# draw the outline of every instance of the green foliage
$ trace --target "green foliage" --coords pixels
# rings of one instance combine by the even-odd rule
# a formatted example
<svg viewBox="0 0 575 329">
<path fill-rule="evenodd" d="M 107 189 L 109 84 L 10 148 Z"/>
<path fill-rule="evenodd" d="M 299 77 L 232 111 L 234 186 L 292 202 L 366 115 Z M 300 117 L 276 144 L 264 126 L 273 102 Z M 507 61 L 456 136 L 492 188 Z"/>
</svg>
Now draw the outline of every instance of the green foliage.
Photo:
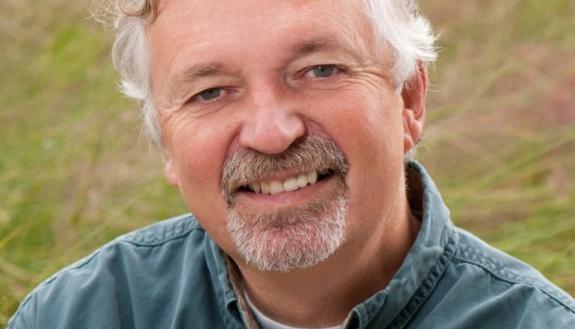
<svg viewBox="0 0 575 329">
<path fill-rule="evenodd" d="M 167 185 L 162 177 L 160 154 L 150 148 L 140 135 L 137 108 L 117 93 L 115 76 L 109 60 L 111 36 L 86 18 L 88 14 L 82 3 L 59 0 L 46 0 L 41 2 L 11 1 L 0 4 L 0 41 L 5 46 L 0 54 L 0 132 L 0 327 L 4 326 L 22 298 L 37 284 L 55 271 L 122 233 L 187 211 L 175 190 Z M 438 31 L 442 33 L 440 62 L 432 68 L 427 131 L 419 156 L 430 170 L 451 208 L 453 220 L 502 249 L 532 264 L 570 293 L 575 293 L 575 159 L 575 55 L 575 0 L 523 1 L 472 0 L 463 2 L 447 0 L 429 0 L 422 3 Z"/>
</svg>

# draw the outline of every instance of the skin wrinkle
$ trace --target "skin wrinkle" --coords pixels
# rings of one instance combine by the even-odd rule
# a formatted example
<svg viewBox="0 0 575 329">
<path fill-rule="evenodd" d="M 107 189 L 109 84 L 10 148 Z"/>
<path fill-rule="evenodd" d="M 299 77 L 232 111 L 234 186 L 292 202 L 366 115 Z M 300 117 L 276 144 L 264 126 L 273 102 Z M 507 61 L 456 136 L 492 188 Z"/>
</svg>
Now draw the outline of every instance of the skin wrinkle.
<svg viewBox="0 0 575 329">
<path fill-rule="evenodd" d="M 316 91 L 321 92 L 322 89 L 329 88 L 329 89 L 336 88 L 343 90 L 352 91 L 357 86 L 365 87 L 365 82 L 369 82 L 376 96 L 382 79 L 391 86 L 393 80 L 389 78 L 389 76 L 384 73 L 384 70 L 373 65 L 370 67 L 353 67 L 356 65 L 354 64 L 347 63 L 348 72 L 342 73 L 348 77 L 337 82 L 341 85 L 337 86 L 332 85 L 328 87 L 311 88 L 308 93 Z M 208 115 L 216 111 L 220 111 L 224 109 L 223 107 L 219 108 L 213 108 L 205 107 L 199 111 L 190 111 L 191 105 L 186 104 L 188 95 L 184 97 L 176 98 L 172 98 L 172 101 L 177 104 L 163 110 L 161 118 L 164 126 L 175 112 L 186 110 L 188 116 L 197 118 L 201 116 Z M 214 86 L 221 85 L 231 85 L 226 83 L 213 83 Z M 238 87 L 232 87 L 236 89 L 236 93 L 241 94 L 241 92 L 237 91 Z M 242 95 L 237 95 L 235 97 L 239 97 Z M 398 88 L 396 92 L 400 91 Z M 317 62 L 321 62 L 319 59 Z"/>
<path fill-rule="evenodd" d="M 183 84 L 192 84 L 196 81 L 202 78 L 218 76 L 219 75 L 223 75 L 223 69 L 222 64 L 218 63 L 208 63 L 206 64 L 195 64 L 191 66 L 185 68 L 181 70 L 177 70 L 173 78 L 168 78 L 168 80 L 170 85 L 168 91 L 171 94 L 175 94 L 174 89 L 181 88 Z"/>
<path fill-rule="evenodd" d="M 146 8 L 138 13 L 115 12 L 116 39 L 114 45 L 114 62 L 121 76 L 123 92 L 143 103 L 144 123 L 151 139 L 162 147 L 165 155 L 165 174 L 169 181 L 178 187 L 186 203 L 207 233 L 237 264 L 244 284 L 257 307 L 280 321 L 306 327 L 335 324 L 343 319 L 351 307 L 385 286 L 396 268 L 400 265 L 417 231 L 418 222 L 410 217 L 404 191 L 403 154 L 413 148 L 408 139 L 418 140 L 423 115 L 409 113 L 425 113 L 423 105 L 425 77 L 415 80 L 414 93 L 400 93 L 402 85 L 412 74 L 426 75 L 412 70 L 417 62 L 424 64 L 434 61 L 433 37 L 425 19 L 415 13 L 403 12 L 402 3 L 413 0 L 292 0 L 268 2 L 259 0 L 164 0 L 152 2 L 158 10 L 146 14 Z M 345 221 L 345 241 L 329 258 L 304 270 L 293 269 L 288 272 L 262 272 L 239 255 L 229 233 L 230 213 L 222 192 L 222 172 L 225 161 L 235 153 L 247 148 L 266 154 L 282 153 L 291 142 L 299 142 L 305 135 L 331 138 L 345 155 L 350 165 L 344 181 L 349 195 Z M 168 72 L 172 64 L 185 65 L 202 62 L 221 62 L 236 70 L 223 80 L 214 79 L 174 97 L 165 92 Z M 334 36 L 360 59 L 341 63 L 335 55 L 317 52 L 301 61 L 289 63 L 287 45 L 317 36 L 321 33 Z M 317 64 L 345 64 L 346 73 L 327 83 L 295 78 L 299 68 Z M 233 96 L 207 106 L 183 105 L 192 96 L 215 82 L 220 86 L 240 87 Z M 321 208 L 312 201 L 323 198 L 337 188 L 335 184 L 315 190 L 320 192 L 293 205 L 314 213 Z M 275 208 L 281 213 L 284 205 L 250 203 L 240 197 L 236 206 L 257 215 Z M 274 226 L 278 238 L 295 218 L 287 217 L 287 222 Z M 108 0 L 127 2 L 144 2 L 136 0 Z M 290 173 L 282 172 L 275 177 L 283 177 Z M 150 76 L 149 84 L 141 76 Z"/>
<path fill-rule="evenodd" d="M 332 18 L 336 24 L 340 24 L 349 31 L 342 35 L 354 35 L 352 39 L 348 38 L 347 44 L 352 44 L 355 51 L 351 51 L 347 46 L 342 46 L 342 44 L 346 44 L 345 40 L 341 41 L 334 40 L 333 37 L 318 37 L 314 40 L 320 40 L 325 39 L 329 43 L 318 49 L 329 49 L 331 48 L 343 50 L 347 53 L 354 54 L 353 57 L 357 60 L 364 58 L 363 62 L 352 63 L 348 61 L 344 63 L 350 68 L 350 72 L 359 80 L 366 79 L 361 75 L 370 74 L 384 76 L 386 81 L 394 81 L 384 73 L 390 71 L 385 69 L 389 63 L 385 63 L 381 68 L 368 67 L 365 58 L 374 58 L 373 54 L 365 47 L 365 42 L 362 43 L 358 32 L 363 31 L 371 36 L 369 24 L 365 24 L 360 31 L 350 30 L 349 26 L 345 26 L 343 22 L 348 22 L 347 15 L 342 17 L 333 16 Z M 199 89 L 182 96 L 176 96 L 172 95 L 164 100 L 155 98 L 158 111 L 163 112 L 169 117 L 172 112 L 182 110 L 187 107 L 185 101 L 195 92 L 201 91 Z M 219 85 L 229 85 L 240 84 L 239 88 L 234 86 L 235 89 L 246 88 L 250 86 L 242 86 L 245 84 L 240 76 L 220 79 L 227 80 Z M 209 111 L 193 112 L 197 116 L 210 114 L 213 111 Z M 160 115 L 161 126 L 164 126 L 167 118 Z M 346 79 L 348 84 L 353 85 L 355 79 Z M 298 47 L 301 53 L 305 45 L 305 41 L 303 46 Z M 161 19 L 161 9 L 158 18 Z M 179 85 L 179 83 L 173 83 L 170 85 Z M 309 42 L 318 42 L 312 40 Z M 293 48 L 298 50 L 297 46 Z M 212 85 L 218 85 L 216 82 Z M 388 56 L 381 58 L 387 58 Z M 236 93 L 241 94 L 241 92 Z"/>
<path fill-rule="evenodd" d="M 305 3 L 315 6 L 312 16 L 306 16 L 290 7 L 291 1 L 280 2 L 285 6 L 249 0 L 242 2 L 224 2 L 232 7 L 214 17 L 209 15 L 220 10 L 217 0 L 204 2 L 200 12 L 189 13 L 185 2 L 176 0 L 162 14 L 150 29 L 155 55 L 152 59 L 155 97 L 166 99 L 165 81 L 171 65 L 182 67 L 196 63 L 222 62 L 230 68 L 241 70 L 238 80 L 245 84 L 240 97 L 223 97 L 211 103 L 193 103 L 182 112 L 160 107 L 166 143 L 166 178 L 179 188 L 185 201 L 207 233 L 238 266 L 243 280 L 255 304 L 263 311 L 295 325 L 313 326 L 317 323 L 336 323 L 344 318 L 351 307 L 385 285 L 407 251 L 411 240 L 411 224 L 403 188 L 403 135 L 413 133 L 404 130 L 403 120 L 412 120 L 404 112 L 402 96 L 385 76 L 390 57 L 376 58 L 361 49 L 370 49 L 368 40 L 346 36 L 355 27 L 344 28 L 335 18 L 350 15 L 348 1 L 313 1 Z M 253 150 L 272 158 L 284 153 L 293 145 L 300 143 L 308 136 L 324 136 L 333 141 L 345 156 L 349 169 L 341 181 L 335 175 L 306 190 L 289 195 L 248 197 L 242 194 L 232 195 L 233 202 L 227 202 L 223 190 L 259 178 L 257 172 L 268 170 L 267 176 L 286 177 L 298 170 L 298 159 L 294 168 L 245 169 L 233 174 L 236 183 L 223 183 L 225 162 L 244 150 Z M 349 49 L 357 50 L 356 57 L 365 58 L 362 62 L 344 65 L 349 68 L 325 80 L 312 75 L 293 75 L 301 66 L 335 64 L 323 61 L 336 55 L 315 52 L 302 60 L 289 62 L 290 49 L 303 42 L 328 34 L 335 36 Z M 265 239 L 263 248 L 246 247 L 256 255 L 251 261 L 240 252 L 241 240 L 258 240 Z M 255 11 L 266 13 L 254 21 L 245 21 L 246 14 Z M 247 227 L 246 239 L 236 239 L 231 232 Z M 337 224 L 336 213 L 344 213 L 344 225 Z M 327 224 L 334 234 L 318 228 L 316 223 Z M 340 267 L 354 261 L 355 267 L 342 272 Z M 211 21 L 214 25 L 209 36 L 203 32 Z M 322 299 L 334 301 L 333 307 L 325 308 Z M 302 299 L 317 306 L 311 309 L 301 304 Z M 278 256 L 284 260 L 271 265 L 268 261 Z M 314 257 L 307 257 L 310 246 L 317 251 Z M 322 12 L 326 13 L 326 21 L 315 19 Z M 284 72 L 299 78 L 286 81 Z M 280 26 L 274 18 L 277 14 L 283 17 Z M 345 193 L 347 202 L 339 202 L 341 193 Z M 337 236 L 342 232 L 341 238 L 331 240 L 326 237 Z M 249 34 L 249 40 L 238 40 Z M 381 266 L 372 266 L 375 259 Z"/>
<path fill-rule="evenodd" d="M 374 74 L 384 76 L 387 81 L 393 81 L 392 77 L 386 72 L 390 72 L 386 67 L 391 67 L 392 63 L 377 63 L 373 60 L 374 65 L 369 63 L 369 59 L 382 58 L 387 58 L 390 56 L 375 56 L 372 51 L 367 48 L 365 40 L 362 40 L 361 34 L 368 35 L 372 43 L 373 41 L 373 35 L 370 25 L 364 22 L 362 29 L 351 29 L 352 24 L 349 23 L 349 15 L 338 16 L 334 15 L 327 15 L 326 19 L 329 18 L 343 29 L 347 30 L 347 33 L 343 33 L 337 36 L 343 40 L 337 40 L 328 35 L 322 37 L 322 33 L 310 40 L 302 42 L 302 44 L 295 45 L 292 50 L 295 54 L 295 58 L 290 58 L 287 62 L 294 62 L 301 58 L 311 54 L 311 50 L 317 53 L 334 53 L 338 59 L 338 54 L 349 55 L 355 60 L 353 61 L 342 60 L 356 75 L 369 74 Z M 200 91 L 197 87 L 193 92 L 189 92 L 179 97 L 178 93 L 172 93 L 168 92 L 169 97 L 164 101 L 164 105 L 161 104 L 162 100 L 156 100 L 158 110 L 161 114 L 161 108 L 169 108 L 169 112 L 181 110 L 184 106 L 186 101 L 191 95 Z M 200 69 L 204 67 L 213 67 L 222 73 L 221 79 L 234 81 L 242 85 L 235 89 L 244 88 L 248 88 L 241 77 L 243 72 L 235 72 L 217 62 L 216 63 L 200 64 Z M 193 64 L 191 68 L 170 68 L 169 71 L 175 73 L 169 74 L 175 78 L 168 78 L 168 86 L 178 86 L 181 90 L 187 81 L 185 71 L 194 71 L 194 66 L 199 64 Z M 365 15 L 356 3 L 353 9 L 362 15 Z M 158 13 L 158 19 L 161 19 L 161 14 L 163 1 L 160 1 L 160 9 Z M 376 70 L 374 66 L 382 64 L 385 69 Z M 321 15 L 321 13 L 313 13 L 312 11 L 311 15 Z M 227 82 L 222 85 L 231 85 Z M 352 83 L 353 79 L 347 82 Z M 307 31 L 302 31 L 302 33 L 307 33 Z M 214 82 L 213 85 L 219 85 Z M 245 71 L 244 67 L 241 71 Z"/>
<path fill-rule="evenodd" d="M 305 62 L 323 62 L 344 65 L 350 77 L 357 76 L 359 80 L 365 79 L 364 75 L 372 75 L 383 76 L 386 80 L 393 81 L 387 74 L 385 69 L 377 69 L 375 63 L 370 63 L 339 41 L 327 36 L 320 36 L 293 46 L 293 54 L 286 62 L 285 76 L 287 80 L 293 79 L 294 71 L 298 71 L 305 66 Z M 165 105 L 173 111 L 179 110 L 185 106 L 185 102 L 194 94 L 198 93 L 202 89 L 224 86 L 237 90 L 249 88 L 241 77 L 245 72 L 245 68 L 235 71 L 218 62 L 211 63 L 194 63 L 182 69 L 175 68 L 168 79 L 168 94 L 171 105 Z M 198 85 L 205 85 L 205 88 L 194 87 L 194 83 Z M 353 84 L 353 79 L 348 79 L 346 83 Z M 297 82 L 290 82 L 296 85 Z"/>
<path fill-rule="evenodd" d="M 433 45 L 435 39 L 425 18 L 420 15 L 415 0 L 396 1 L 392 0 L 358 0 L 348 2 L 349 8 L 345 14 L 339 14 L 335 11 L 326 13 L 318 12 L 318 17 L 328 17 L 344 28 L 349 21 L 347 13 L 356 11 L 363 16 L 361 28 L 350 30 L 343 34 L 349 35 L 349 40 L 356 41 L 369 34 L 369 46 L 365 49 L 373 49 L 381 57 L 392 57 L 393 81 L 399 87 L 406 81 L 415 75 L 415 65 L 433 62 L 436 57 L 436 50 Z M 134 41 L 147 39 L 139 35 L 144 30 L 148 36 L 150 24 L 155 24 L 159 12 L 164 12 L 165 8 L 179 0 L 162 1 L 148 0 L 102 0 L 102 11 L 109 14 L 116 31 L 113 54 L 115 64 L 122 77 L 122 89 L 125 94 L 136 99 L 141 103 L 146 131 L 152 142 L 161 147 L 165 145 L 162 134 L 160 120 L 155 112 L 157 105 L 150 86 L 151 82 L 146 83 L 142 82 L 142 75 L 136 72 L 142 70 L 142 58 L 147 58 L 148 42 Z M 304 13 L 315 1 L 300 1 L 290 0 L 291 6 Z M 247 15 L 241 15 L 245 23 L 254 17 L 262 18 L 258 10 Z M 185 3 L 195 11 L 202 9 L 201 1 Z M 216 6 L 219 12 L 232 2 L 217 2 Z M 286 19 L 281 15 L 275 17 L 277 22 L 282 22 Z M 198 25 L 197 20 L 189 19 L 187 23 Z M 336 1 L 322 0 L 323 3 L 336 4 Z M 248 39 L 252 36 L 244 31 L 244 38 Z M 108 15 L 98 15 L 105 22 Z"/>
</svg>

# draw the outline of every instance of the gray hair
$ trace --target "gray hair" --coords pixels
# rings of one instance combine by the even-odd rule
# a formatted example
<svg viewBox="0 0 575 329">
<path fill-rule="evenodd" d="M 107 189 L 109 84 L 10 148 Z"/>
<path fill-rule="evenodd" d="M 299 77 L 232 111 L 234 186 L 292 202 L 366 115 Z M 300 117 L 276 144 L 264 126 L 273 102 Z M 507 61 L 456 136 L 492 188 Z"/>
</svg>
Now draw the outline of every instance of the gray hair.
<svg viewBox="0 0 575 329">
<path fill-rule="evenodd" d="M 151 141 L 159 145 L 161 141 L 161 132 L 154 106 L 150 83 L 149 58 L 149 46 L 145 30 L 147 24 L 155 18 L 157 0 L 104 0 L 99 9 L 111 14 L 113 27 L 116 33 L 112 51 L 113 62 L 120 76 L 120 89 L 127 96 L 136 100 L 140 103 L 144 130 Z M 394 54 L 393 78 L 398 86 L 402 85 L 416 73 L 418 63 L 426 65 L 432 62 L 436 59 L 435 39 L 428 20 L 419 13 L 415 0 L 364 0 L 366 15 L 369 19 L 379 42 L 376 46 L 389 45 Z"/>
</svg>

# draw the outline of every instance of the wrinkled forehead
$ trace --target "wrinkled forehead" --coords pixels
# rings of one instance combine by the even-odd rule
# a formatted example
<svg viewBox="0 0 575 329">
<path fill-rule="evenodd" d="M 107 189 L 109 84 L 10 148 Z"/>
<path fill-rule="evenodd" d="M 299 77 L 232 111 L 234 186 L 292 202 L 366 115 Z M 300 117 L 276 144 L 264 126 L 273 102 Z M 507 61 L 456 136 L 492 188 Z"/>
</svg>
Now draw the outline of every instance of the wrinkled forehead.
<svg viewBox="0 0 575 329">
<path fill-rule="evenodd" d="M 252 10 L 258 8 L 263 9 L 268 6 L 275 7 L 281 9 L 293 8 L 304 11 L 314 7 L 321 7 L 336 10 L 340 8 L 347 12 L 355 8 L 363 8 L 365 0 L 147 0 L 154 9 L 156 15 L 174 6 L 181 8 L 182 5 L 194 11 L 199 11 L 206 9 L 216 16 L 220 11 L 233 10 L 239 15 L 244 14 L 255 15 L 259 12 Z"/>
<path fill-rule="evenodd" d="M 374 44 L 372 30 L 364 11 L 362 0 L 191 0 L 162 0 L 158 3 L 156 19 L 148 27 L 151 48 L 152 62 L 157 58 L 170 62 L 170 57 L 176 57 L 175 50 L 188 48 L 190 54 L 197 52 L 204 54 L 208 52 L 223 53 L 230 49 L 239 49 L 241 44 L 248 43 L 253 46 L 253 51 L 261 51 L 271 47 L 278 48 L 284 47 L 289 48 L 293 44 L 305 39 L 330 37 L 339 41 L 343 47 L 356 49 L 358 53 L 369 53 L 368 48 Z"/>
<path fill-rule="evenodd" d="M 244 33 L 248 37 L 254 34 L 263 34 L 268 32 L 272 29 L 278 29 L 288 26 L 294 29 L 294 33 L 312 33 L 311 29 L 331 29 L 338 30 L 347 36 L 356 38 L 360 35 L 370 32 L 370 26 L 363 10 L 363 0 L 217 0 L 161 0 L 157 2 L 156 18 L 148 28 L 152 38 L 163 38 L 168 34 L 177 34 L 178 30 L 184 29 L 189 36 L 217 36 L 223 34 L 239 34 Z M 296 30 L 299 23 L 303 31 Z"/>
</svg>

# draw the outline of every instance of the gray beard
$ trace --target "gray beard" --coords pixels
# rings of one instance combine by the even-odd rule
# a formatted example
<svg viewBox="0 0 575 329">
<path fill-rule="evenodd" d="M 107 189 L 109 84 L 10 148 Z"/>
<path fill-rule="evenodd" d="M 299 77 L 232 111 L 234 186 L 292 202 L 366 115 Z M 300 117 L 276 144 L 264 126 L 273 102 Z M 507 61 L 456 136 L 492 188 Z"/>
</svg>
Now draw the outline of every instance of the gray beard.
<svg viewBox="0 0 575 329">
<path fill-rule="evenodd" d="M 310 135 L 295 143 L 280 154 L 266 154 L 248 149 L 239 151 L 227 160 L 224 167 L 221 185 L 224 199 L 228 206 L 227 225 L 237 250 L 246 263 L 250 264 L 263 271 L 286 271 L 311 267 L 326 259 L 337 250 L 344 241 L 348 202 L 348 189 L 344 181 L 348 171 L 348 164 L 344 154 L 331 138 L 321 135 Z M 320 198 L 303 205 L 266 212 L 245 206 L 234 197 L 239 188 L 251 182 L 260 180 L 285 170 L 304 172 L 316 169 L 319 173 L 330 172 L 337 181 L 335 190 L 326 192 Z"/>
<path fill-rule="evenodd" d="M 348 200 L 344 190 L 331 200 L 322 200 L 302 207 L 271 213 L 256 213 L 247 209 L 229 209 L 227 225 L 237 250 L 245 262 L 262 271 L 270 271 L 285 272 L 296 269 L 303 269 L 311 267 L 325 260 L 337 250 L 345 242 L 346 221 L 348 206 Z"/>
</svg>

